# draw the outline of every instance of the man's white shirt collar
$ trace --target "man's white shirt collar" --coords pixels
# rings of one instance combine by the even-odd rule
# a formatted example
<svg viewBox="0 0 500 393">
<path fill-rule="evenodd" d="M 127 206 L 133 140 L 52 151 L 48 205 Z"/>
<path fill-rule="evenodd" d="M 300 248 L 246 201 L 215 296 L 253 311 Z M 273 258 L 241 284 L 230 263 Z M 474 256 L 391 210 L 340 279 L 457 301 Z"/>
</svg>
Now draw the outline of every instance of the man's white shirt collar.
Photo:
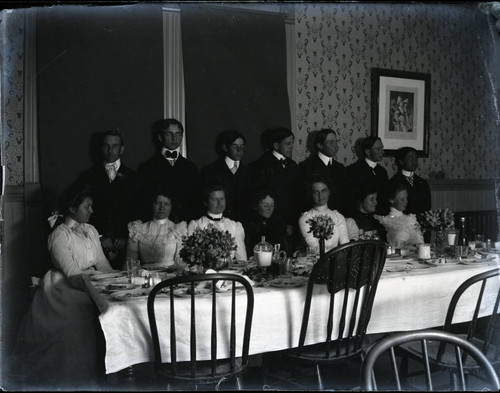
<svg viewBox="0 0 500 393">
<path fill-rule="evenodd" d="M 414 174 L 414 172 L 410 172 L 405 170 L 402 170 L 402 175 L 406 177 L 412 177 Z"/>
<path fill-rule="evenodd" d="M 365 162 L 373 169 L 377 166 L 377 163 L 367 158 L 365 158 Z"/>
<path fill-rule="evenodd" d="M 273 150 L 273 155 L 279 160 L 286 160 L 286 158 L 281 154 L 275 150 Z"/>
<path fill-rule="evenodd" d="M 117 173 L 121 165 L 121 161 L 119 157 L 115 162 L 111 163 L 104 162 L 104 165 L 105 167 L 111 164 L 113 165 Z"/>
<path fill-rule="evenodd" d="M 235 161 L 230 158 L 227 155 L 225 158 L 225 162 L 228 167 L 231 170 L 234 166 L 236 162 L 237 167 L 239 167 L 239 161 Z"/>
<path fill-rule="evenodd" d="M 179 158 L 180 154 L 180 148 L 174 149 L 176 150 L 171 150 L 164 147 L 162 147 L 162 149 L 161 153 L 165 158 L 169 160 L 174 160 L 171 158 L 166 158 L 165 156 L 165 152 L 169 151 L 171 152 L 175 152 L 173 151 L 177 152 L 177 158 Z"/>
<path fill-rule="evenodd" d="M 318 152 L 318 156 L 325 165 L 326 166 L 328 166 L 329 163 L 333 161 L 333 158 L 331 157 L 326 156 L 326 155 L 319 151 Z"/>
</svg>

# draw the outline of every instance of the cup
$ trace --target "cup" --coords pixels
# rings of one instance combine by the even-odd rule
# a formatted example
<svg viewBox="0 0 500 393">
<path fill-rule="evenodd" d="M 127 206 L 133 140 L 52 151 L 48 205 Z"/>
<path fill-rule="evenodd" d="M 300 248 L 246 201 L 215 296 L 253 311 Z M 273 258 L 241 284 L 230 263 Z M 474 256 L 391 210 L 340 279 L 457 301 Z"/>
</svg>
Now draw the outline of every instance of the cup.
<svg viewBox="0 0 500 393">
<path fill-rule="evenodd" d="M 467 246 L 458 246 L 459 257 L 460 256 L 462 258 L 467 258 L 468 254 L 468 251 L 469 247 Z"/>
<path fill-rule="evenodd" d="M 418 247 L 418 259 L 426 260 L 431 258 L 431 252 L 430 245 L 428 244 L 420 244 Z"/>
<path fill-rule="evenodd" d="M 155 286 L 161 282 L 162 280 L 162 279 L 159 274 L 159 273 L 155 272 L 157 273 L 153 273 L 152 278 L 152 285 Z"/>
<path fill-rule="evenodd" d="M 319 253 L 319 246 L 307 246 L 307 250 L 306 248 L 307 254 L 307 260 L 310 261 L 316 261 L 317 258 Z"/>
<path fill-rule="evenodd" d="M 126 261 L 127 271 L 127 277 L 130 278 L 138 275 L 140 267 L 140 261 L 138 260 L 131 260 L 131 259 Z"/>
<path fill-rule="evenodd" d="M 458 236 L 458 231 L 455 229 L 451 229 L 447 231 L 447 237 L 448 245 L 452 246 L 456 244 L 457 234 Z"/>
<path fill-rule="evenodd" d="M 279 274 L 282 275 L 292 272 L 291 271 L 292 266 L 290 258 L 285 258 L 281 260 L 280 259 L 279 270 Z"/>
</svg>

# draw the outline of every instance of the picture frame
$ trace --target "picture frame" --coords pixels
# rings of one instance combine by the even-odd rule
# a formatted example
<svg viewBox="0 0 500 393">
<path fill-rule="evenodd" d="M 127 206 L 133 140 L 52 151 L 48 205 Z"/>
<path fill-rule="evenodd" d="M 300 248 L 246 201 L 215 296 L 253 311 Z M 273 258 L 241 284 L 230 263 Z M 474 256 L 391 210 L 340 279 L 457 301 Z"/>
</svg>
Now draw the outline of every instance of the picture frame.
<svg viewBox="0 0 500 393">
<path fill-rule="evenodd" d="M 371 73 L 372 81 L 372 134 L 381 138 L 386 155 L 394 156 L 399 148 L 406 146 L 412 147 L 417 151 L 417 155 L 421 157 L 428 157 L 430 98 L 431 75 L 427 73 L 410 72 L 378 68 L 373 68 Z"/>
</svg>

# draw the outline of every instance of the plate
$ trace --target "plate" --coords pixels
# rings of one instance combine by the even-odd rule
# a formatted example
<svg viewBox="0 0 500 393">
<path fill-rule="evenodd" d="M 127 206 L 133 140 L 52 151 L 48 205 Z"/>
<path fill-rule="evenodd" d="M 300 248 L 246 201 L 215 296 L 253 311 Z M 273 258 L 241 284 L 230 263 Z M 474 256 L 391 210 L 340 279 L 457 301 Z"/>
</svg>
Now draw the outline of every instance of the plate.
<svg viewBox="0 0 500 393">
<path fill-rule="evenodd" d="M 308 277 L 290 277 L 286 278 L 276 278 L 269 281 L 267 282 L 268 286 L 270 286 L 278 288 L 293 288 L 300 287 L 306 285 L 308 281 Z"/>
<path fill-rule="evenodd" d="M 146 297 L 150 295 L 149 294 L 152 288 L 137 288 L 135 289 L 118 291 L 110 294 L 111 297 L 116 300 L 124 300 L 142 297 Z"/>
<path fill-rule="evenodd" d="M 439 259 L 438 258 L 434 259 L 426 260 L 425 263 L 430 265 L 437 266 L 448 266 L 457 265 L 459 262 L 459 260 L 455 259 L 443 259 L 447 262 L 439 262 Z"/>
<path fill-rule="evenodd" d="M 468 258 L 462 258 L 460 262 L 461 264 L 468 265 L 479 265 L 483 263 L 489 261 L 486 259 Z"/>
<path fill-rule="evenodd" d="M 189 288 L 175 288 L 173 291 L 174 296 L 183 297 L 190 297 L 191 295 L 191 289 Z M 212 289 L 210 288 L 195 288 L 195 295 L 206 295 L 212 293 Z"/>
<path fill-rule="evenodd" d="M 407 266 L 399 265 L 398 266 L 394 266 L 386 267 L 384 270 L 388 272 L 402 272 L 407 270 L 406 267 Z"/>
<path fill-rule="evenodd" d="M 94 274 L 90 277 L 92 281 L 93 280 L 103 280 L 112 278 L 116 278 L 125 276 L 127 273 L 123 271 L 115 271 L 117 272 L 105 273 L 98 273 Z"/>
<path fill-rule="evenodd" d="M 113 293 L 113 292 L 129 290 L 138 288 L 141 286 L 128 283 L 112 283 L 105 286 L 104 290 L 109 293 Z"/>
</svg>

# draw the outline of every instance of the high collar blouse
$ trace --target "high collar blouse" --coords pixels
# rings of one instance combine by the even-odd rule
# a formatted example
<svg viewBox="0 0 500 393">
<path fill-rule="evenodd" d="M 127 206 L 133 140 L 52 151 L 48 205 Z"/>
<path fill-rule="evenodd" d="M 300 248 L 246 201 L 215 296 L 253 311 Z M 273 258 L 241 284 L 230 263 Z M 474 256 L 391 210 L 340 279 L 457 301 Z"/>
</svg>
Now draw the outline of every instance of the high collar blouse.
<svg viewBox="0 0 500 393">
<path fill-rule="evenodd" d="M 420 227 L 414 214 L 407 215 L 400 211 L 391 207 L 389 214 L 385 216 L 380 216 L 376 215 L 375 218 L 384 226 L 387 231 L 387 239 L 389 244 L 394 244 L 397 246 L 420 244 L 424 242 Z"/>
</svg>

